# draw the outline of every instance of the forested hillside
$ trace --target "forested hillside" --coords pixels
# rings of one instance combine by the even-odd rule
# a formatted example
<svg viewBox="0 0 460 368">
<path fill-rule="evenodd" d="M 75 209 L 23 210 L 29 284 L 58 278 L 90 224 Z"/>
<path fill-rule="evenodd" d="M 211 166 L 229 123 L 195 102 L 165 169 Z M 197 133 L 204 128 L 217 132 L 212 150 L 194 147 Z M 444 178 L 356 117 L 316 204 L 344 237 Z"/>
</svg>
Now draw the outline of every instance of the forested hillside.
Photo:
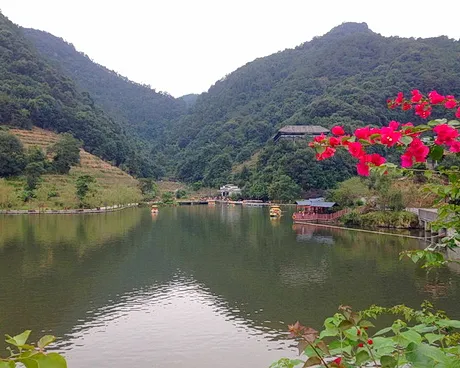
<svg viewBox="0 0 460 368">
<path fill-rule="evenodd" d="M 148 141 L 151 149 L 158 150 L 157 143 L 164 144 L 164 131 L 168 129 L 168 122 L 177 118 L 186 112 L 186 102 L 181 99 L 177 99 L 164 92 L 157 92 L 149 86 L 135 83 L 113 71 L 93 62 L 88 56 L 76 50 L 73 45 L 66 42 L 62 39 L 42 31 L 31 29 L 23 29 L 24 33 L 34 44 L 40 52 L 76 82 L 80 90 L 89 92 L 94 101 L 99 105 L 114 119 L 121 122 L 129 131 Z"/>
<path fill-rule="evenodd" d="M 255 150 L 264 147 L 256 169 L 250 176 L 260 183 L 271 183 L 285 173 L 303 188 L 327 188 L 355 172 L 351 165 L 345 165 L 339 174 L 337 170 L 339 162 L 335 165 L 314 162 L 312 151 L 300 145 L 285 144 L 275 146 L 267 145 L 267 140 L 279 127 L 290 124 L 321 125 L 327 127 L 340 123 L 349 129 L 366 124 L 380 125 L 393 119 L 405 119 L 401 112 L 387 110 L 386 100 L 400 91 L 409 91 L 416 88 L 426 91 L 436 89 L 443 93 L 460 93 L 460 42 L 443 37 L 427 39 L 386 38 L 369 30 L 366 24 L 346 23 L 333 29 L 323 37 L 318 37 L 295 48 L 264 57 L 247 64 L 214 84 L 209 90 L 198 98 L 191 114 L 183 118 L 175 137 L 183 152 L 177 175 L 183 180 L 206 180 L 206 173 L 211 171 L 215 157 L 226 158 L 232 163 L 238 163 L 248 159 Z M 200 156 L 214 158 L 200 165 L 196 157 Z"/>
<path fill-rule="evenodd" d="M 345 23 L 333 29 L 325 35 L 296 47 L 250 62 L 214 84 L 208 91 L 197 97 L 192 95 L 176 100 L 166 95 L 149 91 L 164 102 L 168 100 L 170 115 L 158 106 L 158 111 L 150 113 L 147 104 L 141 104 L 142 98 L 135 98 L 143 87 L 132 83 L 110 71 L 91 62 L 86 56 L 76 53 L 73 47 L 54 37 L 41 32 L 26 31 L 30 38 L 42 52 L 62 66 L 81 88 L 97 95 L 101 105 L 110 104 L 107 109 L 129 129 L 135 128 L 150 134 L 148 145 L 157 164 L 162 166 L 165 172 L 183 181 L 216 186 L 232 179 L 245 186 L 246 193 L 254 197 L 267 198 L 284 187 L 307 190 L 329 188 L 355 173 L 351 158 L 339 156 L 326 163 L 315 161 L 312 151 L 302 142 L 273 144 L 270 139 L 279 127 L 290 124 L 333 126 L 341 123 L 347 130 L 365 124 L 380 125 L 393 119 L 405 119 L 400 112 L 387 110 L 386 100 L 400 91 L 409 91 L 415 87 L 423 91 L 435 89 L 443 93 L 460 93 L 460 42 L 443 37 L 428 39 L 387 38 L 373 32 L 363 23 Z M 101 89 L 95 93 L 92 83 L 93 69 L 97 79 L 110 75 L 114 90 Z M 145 117 L 141 126 L 135 115 L 127 114 L 133 106 L 137 106 L 139 117 Z M 249 160 L 257 162 L 249 169 L 243 164 Z M 121 87 L 122 83 L 134 86 L 130 93 L 126 87 Z M 232 177 L 232 169 L 239 166 L 238 173 Z M 114 109 L 114 105 L 123 109 L 119 114 Z M 137 105 L 132 105 L 131 99 L 136 99 Z M 251 156 L 257 151 L 257 158 Z"/>
<path fill-rule="evenodd" d="M 64 75 L 41 56 L 23 35 L 21 30 L 0 13 L 0 124 L 29 129 L 34 126 L 58 132 L 68 132 L 82 140 L 85 149 L 105 160 L 113 162 L 116 166 L 123 166 L 133 174 L 144 176 L 153 176 L 154 169 L 153 165 L 140 155 L 138 149 L 133 142 L 124 132 L 121 126 L 108 117 L 104 112 L 95 105 L 91 97 L 86 93 L 80 93 L 71 79 Z"/>
</svg>

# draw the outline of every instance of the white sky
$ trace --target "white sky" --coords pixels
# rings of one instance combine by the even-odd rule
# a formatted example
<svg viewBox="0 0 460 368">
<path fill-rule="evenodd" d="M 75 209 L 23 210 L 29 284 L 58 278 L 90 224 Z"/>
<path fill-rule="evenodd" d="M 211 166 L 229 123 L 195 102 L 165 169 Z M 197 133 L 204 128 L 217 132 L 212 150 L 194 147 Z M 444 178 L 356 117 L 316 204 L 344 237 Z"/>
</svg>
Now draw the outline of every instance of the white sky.
<svg viewBox="0 0 460 368">
<path fill-rule="evenodd" d="M 459 16 L 460 0 L 446 0 L 442 2 L 419 0 L 415 2 L 388 0 L 319 0 L 224 0 L 111 0 L 0 0 L 0 10 L 14 22 L 22 26 L 41 29 L 63 38 L 97 62 L 137 82 L 149 84 L 158 90 L 166 91 L 177 97 L 190 93 L 199 93 L 206 90 L 216 81 L 249 61 L 302 43 L 327 32 L 332 28 L 346 21 L 366 22 L 373 31 L 386 36 L 395 35 L 406 37 L 428 37 L 446 35 L 456 39 L 460 38 Z"/>
</svg>

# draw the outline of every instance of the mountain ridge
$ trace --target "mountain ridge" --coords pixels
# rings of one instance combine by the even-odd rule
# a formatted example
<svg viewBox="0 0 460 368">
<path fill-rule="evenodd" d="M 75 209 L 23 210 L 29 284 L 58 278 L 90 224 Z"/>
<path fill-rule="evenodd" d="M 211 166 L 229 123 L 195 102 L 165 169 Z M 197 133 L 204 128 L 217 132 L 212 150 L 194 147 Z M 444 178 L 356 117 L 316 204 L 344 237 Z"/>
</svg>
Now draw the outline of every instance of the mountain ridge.
<svg viewBox="0 0 460 368">
<path fill-rule="evenodd" d="M 151 120 L 142 128 L 148 138 L 146 145 L 157 165 L 163 167 L 166 175 L 186 182 L 217 186 L 229 180 L 236 180 L 241 185 L 249 188 L 257 183 L 267 186 L 283 175 L 289 177 L 304 190 L 331 188 L 337 182 L 354 174 L 354 164 L 341 157 L 326 164 L 314 162 L 311 150 L 300 145 L 292 147 L 288 144 L 274 145 L 269 140 L 280 126 L 297 124 L 330 126 L 340 123 L 349 131 L 360 125 L 373 124 L 379 126 L 391 120 L 406 120 L 402 112 L 387 110 L 386 99 L 401 91 L 407 91 L 416 88 L 426 91 L 436 89 L 445 93 L 460 94 L 460 87 L 456 81 L 460 78 L 460 42 L 441 37 L 420 39 L 386 37 L 374 32 L 364 23 L 347 22 L 335 27 L 325 34 L 292 48 L 247 63 L 213 84 L 207 91 L 197 96 L 192 95 L 192 103 L 174 117 L 158 122 Z M 260 152 L 256 166 L 244 178 L 232 174 L 232 167 L 240 167 L 256 152 Z M 322 180 L 325 170 L 329 170 L 326 180 Z M 135 122 L 130 122 L 126 129 L 131 129 Z M 85 84 L 85 78 L 80 78 L 79 83 Z M 53 57 L 49 49 L 46 56 Z M 53 47 L 61 47 L 58 41 Z"/>
</svg>

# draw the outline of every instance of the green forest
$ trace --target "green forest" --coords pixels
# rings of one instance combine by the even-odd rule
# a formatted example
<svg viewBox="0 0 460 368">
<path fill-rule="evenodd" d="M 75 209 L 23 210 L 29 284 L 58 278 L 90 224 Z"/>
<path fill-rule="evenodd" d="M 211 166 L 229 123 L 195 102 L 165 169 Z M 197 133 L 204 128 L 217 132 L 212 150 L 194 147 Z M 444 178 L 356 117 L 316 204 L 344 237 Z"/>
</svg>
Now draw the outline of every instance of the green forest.
<svg viewBox="0 0 460 368">
<path fill-rule="evenodd" d="M 300 196 L 302 192 L 319 193 L 356 174 L 353 159 L 345 155 L 338 155 L 332 160 L 316 162 L 313 150 L 303 141 L 273 143 L 272 136 L 284 125 L 320 125 L 328 128 L 340 123 L 348 131 L 367 124 L 379 126 L 391 120 L 406 120 L 401 111 L 387 110 L 386 100 L 400 91 L 409 91 L 414 88 L 426 91 L 435 89 L 443 93 L 460 94 L 460 42 L 443 37 L 424 39 L 385 37 L 371 31 L 365 23 L 344 23 L 322 36 L 300 45 L 250 62 L 219 80 L 204 93 L 176 98 L 146 85 L 138 84 L 96 63 L 62 39 L 42 31 L 18 28 L 1 15 L 0 20 L 0 123 L 29 129 L 33 125 L 59 132 L 69 132 L 82 141 L 85 149 L 138 177 L 177 180 L 199 186 L 217 187 L 228 182 L 234 182 L 243 187 L 245 197 L 267 199 L 290 193 L 290 197 Z"/>
</svg>

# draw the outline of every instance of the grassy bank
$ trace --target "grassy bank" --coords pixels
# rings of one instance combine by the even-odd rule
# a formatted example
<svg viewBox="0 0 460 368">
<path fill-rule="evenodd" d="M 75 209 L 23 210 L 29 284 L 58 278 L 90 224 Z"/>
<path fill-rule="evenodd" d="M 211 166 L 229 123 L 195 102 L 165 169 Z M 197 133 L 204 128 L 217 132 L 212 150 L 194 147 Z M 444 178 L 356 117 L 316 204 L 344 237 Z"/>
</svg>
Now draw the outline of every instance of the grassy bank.
<svg viewBox="0 0 460 368">
<path fill-rule="evenodd" d="M 363 214 L 356 211 L 352 211 L 341 218 L 341 223 L 347 226 L 354 226 L 374 228 L 376 227 L 387 228 L 407 229 L 419 227 L 418 217 L 413 213 L 405 211 L 376 211 Z"/>
<path fill-rule="evenodd" d="M 23 202 L 22 195 L 26 183 L 24 177 L 18 177 L 6 179 L 0 179 L 0 209 L 31 209 L 44 208 L 53 209 L 78 208 L 79 202 L 76 196 L 75 181 L 81 175 L 90 175 L 95 178 L 95 183 L 91 184 L 90 191 L 85 199 L 88 207 L 96 207 L 100 206 L 138 202 L 142 199 L 137 180 L 120 169 L 83 150 L 80 150 L 80 164 L 70 170 L 69 175 L 43 175 L 39 186 L 35 192 L 35 197 Z M 40 147 L 45 151 L 58 140 L 58 134 L 37 128 L 29 130 L 12 129 L 8 131 L 17 136 L 26 148 L 34 146 Z"/>
</svg>

